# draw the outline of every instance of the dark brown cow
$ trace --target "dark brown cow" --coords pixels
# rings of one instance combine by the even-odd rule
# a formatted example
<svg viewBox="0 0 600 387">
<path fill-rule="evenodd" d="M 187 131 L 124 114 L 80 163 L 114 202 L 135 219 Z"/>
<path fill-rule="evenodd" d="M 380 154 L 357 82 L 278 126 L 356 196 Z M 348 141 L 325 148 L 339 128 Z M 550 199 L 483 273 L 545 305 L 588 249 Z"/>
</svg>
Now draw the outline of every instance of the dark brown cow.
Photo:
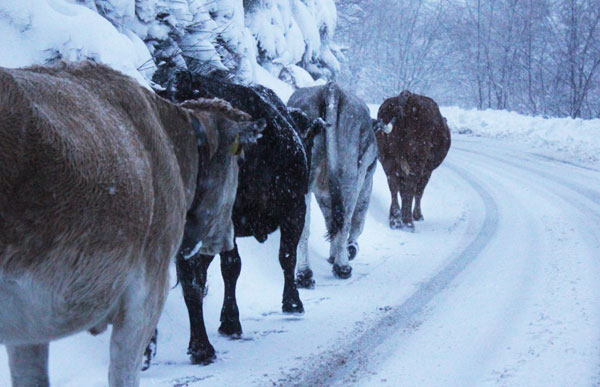
<svg viewBox="0 0 600 387">
<path fill-rule="evenodd" d="M 168 289 L 168 267 L 181 242 L 188 209 L 209 190 L 219 192 L 231 189 L 229 209 L 222 217 L 229 220 L 236 187 L 221 187 L 216 181 L 237 181 L 237 164 L 232 179 L 211 179 L 213 186 L 206 188 L 207 180 L 199 181 L 214 158 L 241 142 L 247 126 L 254 133 L 253 125 L 236 123 L 237 118 L 246 121 L 250 116 L 234 110 L 224 102 L 201 100 L 188 104 L 187 109 L 164 100 L 126 76 L 107 67 L 91 63 L 71 64 L 62 63 L 57 66 L 20 69 L 0 69 L 0 343 L 7 346 L 13 384 L 19 386 L 48 385 L 48 353 L 50 341 L 84 330 L 96 333 L 112 323 L 109 375 L 110 386 L 134 386 L 138 384 L 143 351 L 156 326 Z M 223 163 L 215 168 L 226 170 Z M 227 243 L 232 245 L 232 232 Z"/>
<path fill-rule="evenodd" d="M 390 228 L 407 228 L 414 231 L 413 220 L 423 220 L 421 208 L 421 200 L 426 185 L 430 178 L 432 171 L 442 163 L 450 147 L 450 133 L 445 119 L 441 114 L 435 101 L 428 97 L 415 94 L 404 90 L 399 96 L 386 99 L 379 109 L 378 118 L 386 125 L 392 125 L 393 129 L 388 135 L 382 131 L 376 133 L 379 152 L 378 157 L 382 165 L 387 177 L 392 200 L 389 217 Z M 402 203 L 401 212 L 397 199 L 400 192 Z M 414 211 L 412 208 L 413 197 L 415 201 Z"/>
</svg>

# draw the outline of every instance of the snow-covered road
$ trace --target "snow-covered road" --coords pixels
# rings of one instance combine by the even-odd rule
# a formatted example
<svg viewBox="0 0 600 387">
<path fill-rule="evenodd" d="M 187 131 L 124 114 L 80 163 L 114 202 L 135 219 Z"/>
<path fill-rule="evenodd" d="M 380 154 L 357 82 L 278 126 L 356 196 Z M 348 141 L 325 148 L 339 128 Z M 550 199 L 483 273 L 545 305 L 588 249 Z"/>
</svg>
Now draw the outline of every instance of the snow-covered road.
<svg viewBox="0 0 600 387">
<path fill-rule="evenodd" d="M 494 140 L 456 135 L 445 163 L 434 173 L 423 199 L 424 222 L 417 223 L 415 234 L 388 229 L 389 190 L 381 167 L 376 172 L 373 197 L 351 280 L 335 280 L 325 259 L 328 255 L 324 224 L 317 205 L 313 205 L 311 247 L 317 284 L 315 290 L 300 290 L 307 314 L 295 318 L 280 313 L 283 280 L 277 259 L 278 235 L 272 235 L 263 246 L 248 238 L 239 241 L 243 267 L 237 290 L 244 335 L 240 341 L 218 336 L 217 327 L 223 288 L 217 262 L 210 269 L 205 314 L 209 336 L 218 353 L 218 360 L 208 367 L 190 365 L 187 358 L 188 323 L 180 288 L 172 289 L 159 326 L 158 355 L 150 370 L 142 374 L 142 385 L 176 386 L 281 385 L 341 385 L 464 386 L 468 385 L 589 386 L 600 384 L 600 170 L 556 161 Z M 94 337 L 83 333 L 50 345 L 51 380 L 55 386 L 106 385 L 109 333 Z M 0 353 L 0 386 L 9 381 L 6 354 Z"/>
</svg>

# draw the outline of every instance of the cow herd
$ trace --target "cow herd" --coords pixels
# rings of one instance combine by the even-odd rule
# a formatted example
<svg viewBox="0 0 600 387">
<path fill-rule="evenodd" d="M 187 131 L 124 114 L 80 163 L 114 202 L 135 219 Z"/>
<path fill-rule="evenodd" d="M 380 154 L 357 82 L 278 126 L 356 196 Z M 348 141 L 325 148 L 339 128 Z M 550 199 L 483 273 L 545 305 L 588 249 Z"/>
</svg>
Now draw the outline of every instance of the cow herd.
<svg viewBox="0 0 600 387">
<path fill-rule="evenodd" d="M 296 90 L 285 105 L 272 90 L 259 86 L 243 86 L 185 72 L 179 72 L 156 94 L 115 70 L 92 62 L 60 63 L 55 66 L 0 70 L 0 344 L 6 344 L 13 386 L 48 385 L 48 342 L 86 329 L 96 335 L 112 324 L 108 383 L 112 386 L 139 385 L 139 369 L 149 367 L 157 341 L 156 326 L 169 289 L 168 268 L 173 256 L 190 320 L 189 353 L 192 363 L 209 363 L 216 357 L 204 325 L 203 305 L 208 267 L 218 253 L 225 286 L 219 333 L 235 337 L 242 334 L 235 289 L 242 265 L 235 238 L 252 236 L 262 243 L 276 230 L 280 230 L 279 259 L 284 279 L 282 305 L 283 313 L 304 313 L 297 287 L 312 288 L 315 284 L 308 254 L 310 204 L 313 193 L 325 219 L 330 247 L 329 259 L 335 277 L 346 279 L 353 273 L 349 261 L 357 257 L 378 158 L 387 176 L 392 199 L 389 218 L 391 228 L 415 229 L 413 221 L 422 220 L 421 197 L 433 170 L 439 166 L 450 148 L 450 131 L 434 100 L 405 91 L 381 104 L 377 120 L 371 119 L 367 105 L 334 83 Z"/>
</svg>

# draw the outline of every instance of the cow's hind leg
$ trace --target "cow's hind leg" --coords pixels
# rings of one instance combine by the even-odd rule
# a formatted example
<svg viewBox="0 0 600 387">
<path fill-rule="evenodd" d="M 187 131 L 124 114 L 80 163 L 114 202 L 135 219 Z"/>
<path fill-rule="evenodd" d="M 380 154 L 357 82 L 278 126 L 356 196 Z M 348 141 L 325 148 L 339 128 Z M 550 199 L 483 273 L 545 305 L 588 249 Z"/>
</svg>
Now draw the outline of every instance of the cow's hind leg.
<svg viewBox="0 0 600 387">
<path fill-rule="evenodd" d="M 306 209 L 305 202 L 300 202 L 300 204 L 288 212 L 288 216 L 283 220 L 280 227 L 281 233 L 279 255 L 279 259 L 284 275 L 284 287 L 282 301 L 282 311 L 285 313 L 304 313 L 303 305 L 300 299 L 296 284 L 295 275 L 295 271 L 297 256 L 296 256 L 298 244 L 304 227 Z"/>
<path fill-rule="evenodd" d="M 156 328 L 155 331 L 152 337 L 151 338 L 149 343 L 145 350 L 144 355 L 142 366 L 142 371 L 145 371 L 150 368 L 151 362 L 155 357 L 157 352 L 157 339 L 158 331 Z"/>
<path fill-rule="evenodd" d="M 334 276 L 341 279 L 347 279 L 351 277 L 352 271 L 352 267 L 350 266 L 348 256 L 347 241 L 349 233 L 349 229 L 350 223 L 344 224 L 343 228 L 331 239 L 330 250 L 330 256 L 335 257 L 332 269 Z"/>
<path fill-rule="evenodd" d="M 402 202 L 401 212 L 402 224 L 402 228 L 406 229 L 409 231 L 414 231 L 414 226 L 412 214 L 412 210 L 413 202 L 415 194 L 416 186 L 416 177 L 411 176 L 402 181 L 400 189 L 401 200 Z"/>
<path fill-rule="evenodd" d="M 110 349 L 109 383 L 110 387 L 119 386 L 139 386 L 140 371 L 144 352 L 154 332 L 165 301 L 168 288 L 167 281 L 168 271 L 165 267 L 164 273 L 158 278 L 154 275 L 149 274 L 149 279 L 141 279 L 133 282 L 123 295 L 116 309 L 111 315 L 111 320 L 113 327 L 111 336 Z M 162 269 L 155 272 L 162 273 Z"/>
<path fill-rule="evenodd" d="M 311 289 L 316 285 L 313 277 L 313 271 L 311 270 L 308 252 L 308 242 L 310 231 L 310 218 L 311 198 L 312 194 L 310 192 L 305 195 L 306 208 L 304 226 L 298 246 L 298 250 L 296 278 L 297 287 Z"/>
<path fill-rule="evenodd" d="M 421 208 L 421 200 L 426 186 L 431 176 L 431 172 L 423 174 L 420 178 L 417 185 L 415 197 L 415 204 L 413 212 L 413 219 L 416 221 L 420 221 L 424 220 Z"/>
<path fill-rule="evenodd" d="M 47 343 L 35 345 L 6 345 L 9 361 L 12 385 L 15 387 L 44 386 L 49 386 L 48 365 L 48 359 L 49 345 Z"/>
<path fill-rule="evenodd" d="M 181 251 L 177 255 L 176 264 L 178 280 L 181 283 L 185 302 L 187 307 L 190 323 L 190 338 L 188 352 L 190 359 L 193 364 L 209 364 L 215 359 L 215 351 L 213 347 L 210 343 L 207 335 L 203 317 L 203 299 L 206 282 L 207 270 L 214 257 L 207 255 L 197 255 L 186 258 Z"/>
<path fill-rule="evenodd" d="M 352 216 L 350 232 L 348 240 L 348 255 L 349 260 L 353 260 L 357 255 L 359 247 L 357 240 L 363 231 L 366 216 L 372 191 L 373 181 L 373 177 L 377 161 L 376 159 L 367 169 L 364 182 L 358 197 L 358 199 Z"/>
<path fill-rule="evenodd" d="M 390 228 L 395 229 L 400 229 L 402 225 L 400 206 L 398 201 L 398 197 L 400 190 L 400 184 L 399 177 L 395 175 L 395 172 L 388 174 L 386 172 L 388 184 L 391 196 L 391 202 L 389 214 L 389 222 Z"/>
<path fill-rule="evenodd" d="M 239 311 L 236 299 L 236 286 L 241 270 L 241 260 L 236 243 L 233 249 L 227 252 L 220 253 L 221 263 L 221 271 L 224 282 L 224 299 L 220 318 L 221 324 L 219 328 L 219 332 L 224 335 L 235 337 L 240 337 L 242 333 L 242 329 L 239 317 Z"/>
</svg>

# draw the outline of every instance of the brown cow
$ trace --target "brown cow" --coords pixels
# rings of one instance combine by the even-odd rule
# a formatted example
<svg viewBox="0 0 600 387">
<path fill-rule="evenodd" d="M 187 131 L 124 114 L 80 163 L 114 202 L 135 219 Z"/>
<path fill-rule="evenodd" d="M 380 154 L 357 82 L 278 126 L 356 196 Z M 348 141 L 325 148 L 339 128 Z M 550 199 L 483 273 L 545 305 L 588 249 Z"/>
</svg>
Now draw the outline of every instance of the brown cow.
<svg viewBox="0 0 600 387">
<path fill-rule="evenodd" d="M 378 118 L 386 125 L 392 125 L 393 129 L 388 135 L 382 131 L 376 133 L 379 152 L 378 157 L 386 174 L 392 199 L 389 217 L 390 227 L 396 229 L 405 227 L 414 231 L 413 219 L 418 221 L 423 219 L 421 208 L 421 199 L 426 185 L 430 178 L 432 171 L 442 163 L 450 147 L 450 133 L 445 118 L 443 118 L 435 101 L 428 97 L 415 94 L 404 90 L 399 96 L 386 99 L 379 109 Z M 397 195 L 400 193 L 402 203 L 401 212 L 398 203 Z M 413 198 L 415 199 L 414 212 L 412 208 Z"/>
<path fill-rule="evenodd" d="M 187 212 L 196 196 L 197 178 L 211 157 L 230 147 L 248 126 L 235 123 L 240 114 L 230 114 L 222 102 L 200 101 L 186 109 L 164 100 L 126 76 L 107 67 L 91 63 L 73 64 L 62 63 L 52 68 L 0 69 L 0 343 L 7 346 L 13 385 L 48 385 L 48 350 L 50 341 L 84 330 L 99 332 L 112 322 L 109 376 L 110 386 L 134 386 L 139 384 L 139 372 L 143 351 L 156 326 L 168 289 L 168 267 L 181 242 Z"/>
</svg>

